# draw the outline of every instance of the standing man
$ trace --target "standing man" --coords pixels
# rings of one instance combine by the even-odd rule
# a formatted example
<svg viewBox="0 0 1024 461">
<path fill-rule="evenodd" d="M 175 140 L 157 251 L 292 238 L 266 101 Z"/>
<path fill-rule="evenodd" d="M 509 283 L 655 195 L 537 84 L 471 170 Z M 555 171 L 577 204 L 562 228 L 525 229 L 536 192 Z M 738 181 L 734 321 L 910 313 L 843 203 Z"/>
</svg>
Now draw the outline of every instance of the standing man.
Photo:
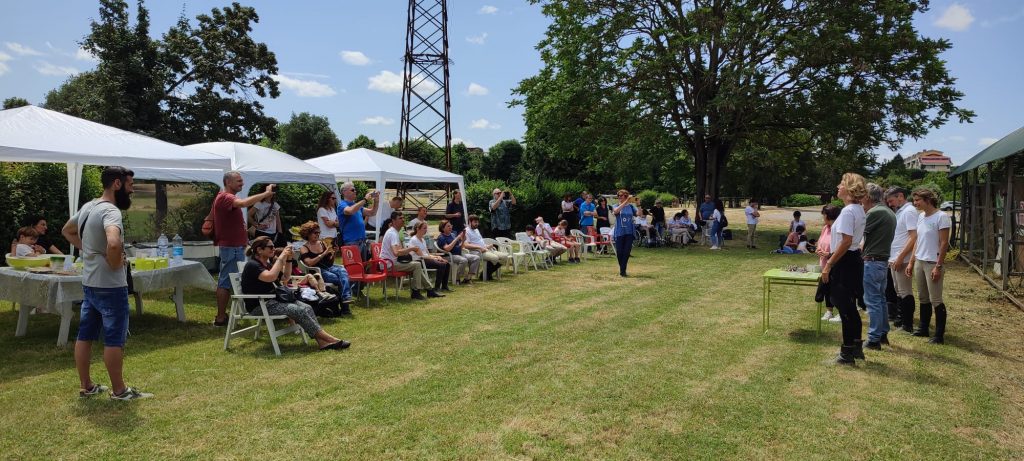
<svg viewBox="0 0 1024 461">
<path fill-rule="evenodd" d="M 491 215 L 491 220 L 492 238 L 503 237 L 512 239 L 510 215 L 510 207 L 516 205 L 516 198 L 510 189 L 503 192 L 500 188 L 495 188 L 492 192 L 492 198 L 488 204 Z"/>
<path fill-rule="evenodd" d="M 756 249 L 756 228 L 759 221 L 760 214 L 758 210 L 759 204 L 757 198 L 751 198 L 748 205 L 745 209 L 746 222 L 748 230 L 747 241 L 747 248 Z"/>
<path fill-rule="evenodd" d="M 243 188 L 245 182 L 238 171 L 227 171 L 223 177 L 224 190 L 218 193 L 213 202 L 214 228 L 215 235 L 214 244 L 219 247 L 220 267 L 218 285 L 216 292 L 217 306 L 217 314 L 214 322 L 214 326 L 226 326 L 228 322 L 226 313 L 231 294 L 230 274 L 239 272 L 238 263 L 246 261 L 245 248 L 248 243 L 247 231 L 242 209 L 249 207 L 273 195 L 276 190 L 276 184 L 268 184 L 264 192 L 242 199 L 236 196 Z"/>
<path fill-rule="evenodd" d="M 596 205 L 593 201 L 593 196 L 588 193 L 583 203 L 579 205 L 580 225 L 581 230 L 585 235 L 589 235 L 591 231 L 594 227 L 597 214 L 597 210 Z M 664 213 L 662 215 L 664 218 Z"/>
<path fill-rule="evenodd" d="M 101 197 L 86 204 L 63 226 L 62 233 L 68 241 L 81 250 L 84 265 L 82 281 L 84 298 L 81 308 L 79 329 L 74 352 L 75 362 L 81 385 L 79 398 L 86 398 L 111 390 L 106 386 L 92 381 L 90 373 L 91 345 L 103 330 L 104 337 L 103 359 L 113 388 L 110 399 L 124 401 L 152 397 L 152 394 L 140 392 L 126 385 L 123 379 L 123 359 L 129 319 L 128 288 L 126 262 L 123 246 L 123 227 L 121 211 L 130 208 L 134 173 L 126 168 L 114 166 L 105 168 L 101 175 L 103 190 Z"/>
<path fill-rule="evenodd" d="M 455 190 L 453 193 L 451 202 L 447 204 L 445 216 L 453 226 L 453 231 L 457 234 L 461 233 L 466 228 L 466 222 L 463 213 L 462 197 L 460 191 Z"/>
<path fill-rule="evenodd" d="M 479 217 L 475 215 L 469 215 L 469 227 L 466 232 L 466 239 L 463 245 L 463 249 L 474 252 L 483 260 L 486 261 L 486 275 L 485 279 L 493 279 L 493 274 L 497 271 L 499 267 L 507 263 L 509 255 L 503 252 L 498 251 L 492 246 L 487 244 L 483 239 L 479 231 Z"/>
<path fill-rule="evenodd" d="M 697 220 L 698 218 L 698 230 L 704 226 L 709 224 L 705 222 L 711 220 L 715 210 L 715 205 L 710 194 L 705 194 L 703 203 L 699 206 Z"/>
<path fill-rule="evenodd" d="M 861 200 L 866 213 L 866 219 L 864 231 L 864 244 L 862 257 L 864 261 L 863 276 L 864 299 L 869 319 L 867 349 L 881 350 L 881 344 L 889 344 L 887 335 L 889 328 L 885 290 L 889 268 L 888 263 L 894 234 L 897 224 L 896 216 L 883 201 L 883 189 L 875 183 L 867 183 L 867 195 Z"/>
<path fill-rule="evenodd" d="M 917 231 L 918 211 L 906 197 L 907 193 L 906 189 L 899 187 L 891 187 L 885 195 L 889 206 L 896 209 L 897 222 L 890 252 L 889 264 L 890 272 L 898 296 L 899 322 L 896 326 L 902 326 L 903 330 L 909 333 L 913 333 L 913 320 L 915 308 L 915 300 L 912 289 L 912 277 L 906 275 L 905 268 L 911 262 L 917 238 Z"/>
<path fill-rule="evenodd" d="M 574 200 L 573 205 L 574 217 L 574 221 L 570 221 L 570 225 L 571 229 L 578 229 L 582 230 L 581 219 L 581 208 L 583 204 L 586 200 L 586 196 L 589 194 L 587 190 L 583 190 L 578 197 Z"/>
<path fill-rule="evenodd" d="M 368 192 L 363 199 L 357 201 L 355 186 L 352 182 L 347 182 L 341 185 L 341 191 L 343 200 L 338 203 L 337 212 L 340 223 L 339 229 L 341 246 L 354 245 L 359 247 L 362 257 L 367 261 L 369 253 L 366 243 L 366 229 L 365 218 L 372 217 L 376 215 L 379 199 L 379 192 Z M 373 198 L 373 206 L 366 209 L 366 204 Z M 382 238 L 380 231 L 387 231 L 382 229 L 377 231 Z"/>
</svg>

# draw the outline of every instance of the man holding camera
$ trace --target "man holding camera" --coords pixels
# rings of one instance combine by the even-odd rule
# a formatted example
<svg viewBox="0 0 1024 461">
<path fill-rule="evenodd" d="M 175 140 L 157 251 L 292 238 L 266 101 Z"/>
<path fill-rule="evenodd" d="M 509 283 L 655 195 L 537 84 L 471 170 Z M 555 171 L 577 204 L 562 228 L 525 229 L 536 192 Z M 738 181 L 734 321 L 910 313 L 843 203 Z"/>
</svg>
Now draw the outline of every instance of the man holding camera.
<svg viewBox="0 0 1024 461">
<path fill-rule="evenodd" d="M 503 237 L 508 238 L 512 238 L 510 217 L 510 207 L 516 205 L 516 199 L 510 190 L 503 191 L 499 188 L 495 188 L 492 193 L 493 197 L 489 202 L 489 209 L 491 213 L 491 220 L 492 238 Z"/>
<path fill-rule="evenodd" d="M 230 274 L 238 272 L 238 262 L 245 262 L 245 248 L 248 243 L 248 236 L 242 208 L 247 208 L 273 195 L 278 187 L 274 184 L 269 184 L 264 192 L 241 199 L 236 196 L 244 186 L 243 179 L 238 171 L 227 171 L 223 177 L 224 190 L 218 193 L 213 202 L 214 232 L 214 245 L 219 247 L 220 267 L 218 285 L 216 292 L 217 304 L 217 314 L 214 322 L 214 326 L 227 326 L 227 308 L 231 294 Z"/>
<path fill-rule="evenodd" d="M 369 252 L 366 243 L 366 230 L 365 219 L 376 215 L 379 199 L 379 191 L 368 192 L 362 200 L 357 200 L 355 185 L 349 181 L 341 185 L 343 200 L 338 204 L 337 213 L 340 223 L 339 234 L 341 246 L 354 245 L 359 247 L 364 260 L 368 259 Z M 367 209 L 366 204 L 372 200 L 373 204 Z"/>
</svg>

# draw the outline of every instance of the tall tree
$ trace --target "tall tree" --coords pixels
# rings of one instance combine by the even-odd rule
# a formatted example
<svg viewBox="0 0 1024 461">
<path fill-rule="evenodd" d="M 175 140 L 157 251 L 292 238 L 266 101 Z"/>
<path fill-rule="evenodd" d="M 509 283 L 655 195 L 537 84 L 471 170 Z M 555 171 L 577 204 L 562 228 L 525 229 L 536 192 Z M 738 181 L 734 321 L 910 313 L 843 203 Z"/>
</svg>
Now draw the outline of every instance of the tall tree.
<svg viewBox="0 0 1024 461">
<path fill-rule="evenodd" d="M 278 149 L 288 153 L 300 159 L 307 159 L 338 152 L 342 149 L 342 143 L 330 127 L 328 119 L 323 116 L 314 115 L 303 112 L 297 115 L 293 113 L 289 122 L 278 125 Z"/>
<path fill-rule="evenodd" d="M 539 47 L 545 66 L 540 75 L 573 72 L 573 67 L 583 66 L 596 84 L 584 104 L 622 104 L 656 122 L 665 136 L 678 139 L 693 158 L 696 192 L 717 195 L 733 149 L 754 135 L 771 136 L 801 129 L 812 134 L 805 147 L 812 152 L 854 158 L 885 144 L 894 149 L 907 137 L 919 137 L 953 117 L 966 122 L 974 113 L 957 105 L 962 97 L 939 54 L 951 47 L 949 41 L 922 38 L 912 24 L 914 15 L 927 10 L 927 2 L 914 0 L 852 2 L 829 0 L 641 0 L 626 2 L 595 0 L 533 0 L 553 21 Z M 531 85 L 520 85 L 529 111 Z"/>
<path fill-rule="evenodd" d="M 515 139 L 501 141 L 493 146 L 488 150 L 486 159 L 483 161 L 482 170 L 485 175 L 490 178 L 503 180 L 507 183 L 514 183 L 520 179 L 521 164 L 525 150 L 522 145 Z"/>
<path fill-rule="evenodd" d="M 348 143 L 346 149 L 350 150 L 352 149 L 359 148 L 376 149 L 376 141 L 363 134 L 358 135 L 358 136 Z"/>
<path fill-rule="evenodd" d="M 23 98 L 17 97 L 11 97 L 4 100 L 2 106 L 4 110 L 9 109 L 26 106 L 30 105 L 29 101 Z"/>
</svg>

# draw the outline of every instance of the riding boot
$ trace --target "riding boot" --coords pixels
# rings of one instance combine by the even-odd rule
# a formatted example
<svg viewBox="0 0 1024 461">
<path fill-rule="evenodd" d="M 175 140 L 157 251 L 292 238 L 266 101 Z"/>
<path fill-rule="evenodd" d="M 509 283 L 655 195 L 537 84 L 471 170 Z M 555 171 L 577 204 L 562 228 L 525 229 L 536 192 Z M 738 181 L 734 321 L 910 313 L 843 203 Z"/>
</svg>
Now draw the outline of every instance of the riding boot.
<svg viewBox="0 0 1024 461">
<path fill-rule="evenodd" d="M 932 311 L 932 307 L 931 303 L 921 303 L 920 308 L 920 319 L 918 327 L 913 331 L 912 335 L 920 337 L 929 337 L 929 328 Z"/>
<path fill-rule="evenodd" d="M 854 341 L 855 343 L 852 347 L 851 351 L 855 359 L 865 360 L 864 350 L 863 352 L 864 343 L 862 339 L 858 339 Z"/>
<path fill-rule="evenodd" d="M 944 344 L 944 334 L 947 316 L 947 310 L 943 303 L 935 305 L 935 317 L 936 321 L 935 334 L 930 340 L 929 342 L 937 344 Z"/>
<path fill-rule="evenodd" d="M 902 324 L 900 316 L 901 312 L 900 306 L 898 302 L 887 302 L 887 309 L 889 316 L 889 321 L 893 322 L 893 328 L 899 328 Z"/>
<path fill-rule="evenodd" d="M 913 322 L 915 307 L 915 300 L 913 295 L 909 295 L 900 299 L 901 307 L 901 316 L 902 327 L 905 332 L 909 333 L 913 333 Z"/>
<path fill-rule="evenodd" d="M 844 345 L 840 347 L 840 351 L 836 358 L 835 357 L 834 363 L 844 365 L 854 365 L 855 361 L 854 352 L 855 346 L 848 346 Z"/>
</svg>

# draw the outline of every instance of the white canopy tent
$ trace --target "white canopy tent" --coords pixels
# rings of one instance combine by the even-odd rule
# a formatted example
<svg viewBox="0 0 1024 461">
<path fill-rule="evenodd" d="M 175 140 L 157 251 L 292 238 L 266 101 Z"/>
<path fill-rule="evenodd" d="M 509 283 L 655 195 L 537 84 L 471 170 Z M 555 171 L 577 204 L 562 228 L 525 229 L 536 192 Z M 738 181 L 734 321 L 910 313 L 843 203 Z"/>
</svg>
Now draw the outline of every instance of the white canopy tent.
<svg viewBox="0 0 1024 461">
<path fill-rule="evenodd" d="M 358 148 L 307 160 L 307 162 L 319 168 L 333 173 L 337 182 L 352 181 L 373 181 L 377 191 L 384 191 L 387 182 L 428 183 L 456 183 L 463 198 L 463 216 L 468 216 L 465 195 L 464 179 L 461 175 L 422 165 L 365 148 Z M 375 227 L 379 229 L 382 222 L 387 218 L 378 214 L 374 221 Z"/>
<path fill-rule="evenodd" d="M 189 145 L 185 148 L 195 151 L 213 154 L 230 162 L 229 167 L 221 169 L 161 168 L 135 168 L 136 178 L 188 182 L 202 181 L 222 185 L 224 172 L 228 170 L 239 171 L 246 186 L 258 183 L 311 183 L 322 184 L 332 189 L 336 188 L 334 174 L 323 170 L 283 152 L 256 145 L 233 142 L 212 142 Z M 237 195 L 242 198 L 249 196 L 247 186 Z"/>
<path fill-rule="evenodd" d="M 118 165 L 134 170 L 145 168 L 180 168 L 220 170 L 230 167 L 230 161 L 221 156 L 197 150 L 193 150 L 135 133 L 126 131 L 34 106 L 26 106 L 18 108 L 0 111 L 0 161 L 9 162 L 67 163 L 69 211 L 71 215 L 77 212 L 83 165 Z"/>
</svg>

